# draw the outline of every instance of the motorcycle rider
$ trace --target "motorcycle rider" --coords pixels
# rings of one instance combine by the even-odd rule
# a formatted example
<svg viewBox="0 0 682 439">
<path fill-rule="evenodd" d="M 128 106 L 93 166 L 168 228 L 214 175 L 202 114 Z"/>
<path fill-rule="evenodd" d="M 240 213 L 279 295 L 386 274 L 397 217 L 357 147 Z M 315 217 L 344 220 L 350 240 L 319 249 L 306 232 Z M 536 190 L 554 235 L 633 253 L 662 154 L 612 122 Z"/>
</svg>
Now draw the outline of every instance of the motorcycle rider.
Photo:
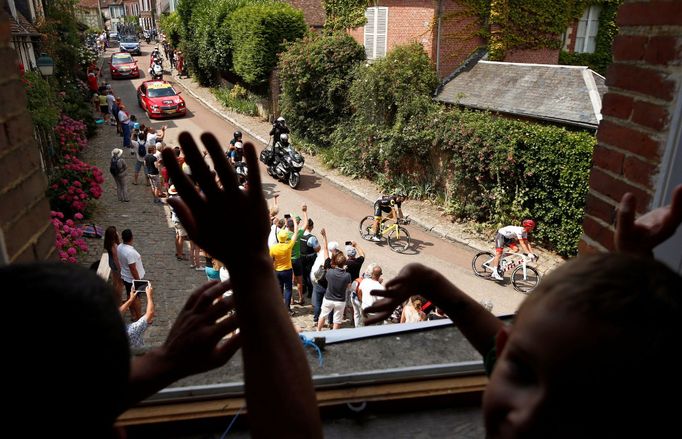
<svg viewBox="0 0 682 439">
<path fill-rule="evenodd" d="M 237 142 L 242 142 L 242 132 L 240 131 L 235 131 L 233 134 L 233 138 L 230 140 L 229 145 L 229 152 L 233 151 Z"/>
<path fill-rule="evenodd" d="M 280 134 L 279 141 L 276 142 L 274 146 L 273 151 L 272 167 L 274 168 L 276 164 L 284 154 L 285 150 L 289 145 L 288 134 L 284 133 Z"/>
<path fill-rule="evenodd" d="M 276 120 L 269 134 L 273 137 L 273 152 L 271 161 L 270 165 L 274 164 L 274 160 L 277 155 L 277 145 L 281 140 L 282 134 L 286 134 L 290 133 L 290 129 L 286 126 L 286 122 L 284 118 L 280 116 Z M 287 137 L 287 144 L 288 142 L 288 135 Z"/>
<path fill-rule="evenodd" d="M 239 163 L 244 161 L 243 147 L 243 143 L 241 141 L 237 141 L 234 145 L 234 149 L 233 149 L 228 153 L 228 157 L 232 165 L 236 166 Z"/>
</svg>

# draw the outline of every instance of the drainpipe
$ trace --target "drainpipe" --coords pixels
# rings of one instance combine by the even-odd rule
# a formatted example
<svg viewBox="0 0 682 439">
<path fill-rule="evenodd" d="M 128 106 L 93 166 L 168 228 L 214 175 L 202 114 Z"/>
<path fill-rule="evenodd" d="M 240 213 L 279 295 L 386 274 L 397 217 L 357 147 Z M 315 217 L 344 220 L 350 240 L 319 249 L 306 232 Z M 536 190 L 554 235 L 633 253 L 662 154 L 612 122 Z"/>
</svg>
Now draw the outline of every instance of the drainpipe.
<svg viewBox="0 0 682 439">
<path fill-rule="evenodd" d="M 438 76 L 440 77 L 440 56 L 441 34 L 442 10 L 442 0 L 438 0 L 437 21 L 437 31 L 436 54 L 436 71 Z"/>
</svg>

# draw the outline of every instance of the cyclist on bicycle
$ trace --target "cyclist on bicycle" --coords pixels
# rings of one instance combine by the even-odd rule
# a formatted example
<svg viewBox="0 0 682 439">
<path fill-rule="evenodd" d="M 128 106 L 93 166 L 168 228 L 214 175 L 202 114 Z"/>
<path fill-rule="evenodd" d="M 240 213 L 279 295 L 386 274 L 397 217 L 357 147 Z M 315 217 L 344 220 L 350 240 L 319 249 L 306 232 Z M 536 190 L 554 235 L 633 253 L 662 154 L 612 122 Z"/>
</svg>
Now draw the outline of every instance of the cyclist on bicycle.
<svg viewBox="0 0 682 439">
<path fill-rule="evenodd" d="M 401 208 L 401 204 L 407 199 L 406 195 L 400 194 L 395 195 L 384 195 L 375 201 L 374 206 L 374 222 L 372 228 L 373 235 L 372 241 L 378 242 L 381 241 L 380 228 L 380 224 L 382 220 L 382 214 L 387 213 L 387 219 L 403 219 L 403 214 Z"/>
<path fill-rule="evenodd" d="M 497 280 L 503 279 L 499 270 L 499 263 L 503 253 L 504 247 L 508 247 L 514 252 L 518 252 L 517 242 L 521 247 L 531 258 L 531 260 L 537 258 L 532 252 L 532 248 L 528 239 L 528 235 L 535 227 L 535 222 L 531 219 L 527 219 L 522 221 L 522 227 L 510 225 L 499 229 L 497 233 L 495 241 L 496 245 L 496 253 L 491 265 L 496 268 L 491 275 Z"/>
</svg>

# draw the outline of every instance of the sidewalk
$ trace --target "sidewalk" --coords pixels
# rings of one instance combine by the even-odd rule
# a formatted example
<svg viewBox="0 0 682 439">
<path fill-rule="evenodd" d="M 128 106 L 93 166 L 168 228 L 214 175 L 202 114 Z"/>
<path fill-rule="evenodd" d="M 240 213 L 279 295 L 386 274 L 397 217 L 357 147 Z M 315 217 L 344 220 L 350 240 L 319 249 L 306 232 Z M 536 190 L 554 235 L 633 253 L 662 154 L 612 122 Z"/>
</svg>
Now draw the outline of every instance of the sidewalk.
<svg viewBox="0 0 682 439">
<path fill-rule="evenodd" d="M 83 160 L 100 168 L 104 174 L 103 195 L 97 202 L 97 206 L 92 218 L 87 222 L 96 224 L 105 229 L 110 226 L 115 226 L 119 234 L 125 229 L 130 229 L 133 233 L 133 245 L 140 254 L 145 271 L 144 279 L 150 280 L 154 288 L 156 315 L 153 323 L 146 332 L 144 339 L 147 346 L 160 345 L 165 339 L 173 322 L 191 292 L 207 280 L 205 273 L 189 268 L 189 261 L 178 261 L 175 256 L 174 230 L 170 221 L 170 210 L 166 205 L 153 203 L 152 195 L 141 171 L 138 185 L 132 185 L 132 179 L 136 157 L 131 155 L 130 150 L 124 150 L 123 156 L 128 168 L 127 173 L 128 189 L 130 202 L 120 202 L 117 198 L 114 180 L 109 171 L 112 148 L 122 148 L 122 137 L 118 136 L 114 127 L 106 125 L 99 125 L 97 135 L 89 140 L 89 145 L 83 155 Z M 103 239 L 86 239 L 90 250 L 81 259 L 82 264 L 88 266 L 103 254 Z M 146 306 L 146 298 L 142 294 L 142 312 Z M 123 317 L 126 322 L 130 322 L 130 314 L 128 311 Z"/>
<path fill-rule="evenodd" d="M 413 224 L 417 225 L 439 238 L 466 245 L 472 248 L 472 256 L 475 251 L 491 251 L 494 247 L 492 234 L 487 240 L 474 230 L 475 224 L 465 224 L 457 223 L 438 208 L 427 201 L 409 200 L 409 215 Z M 269 142 L 270 123 L 259 118 L 240 114 L 224 107 L 211 92 L 208 88 L 201 86 L 191 78 L 178 78 L 177 71 L 173 70 L 173 81 L 178 84 L 194 97 L 214 112 L 229 122 L 239 127 L 247 135 L 265 145 Z M 329 180 L 343 190 L 350 192 L 372 204 L 383 194 L 379 187 L 374 183 L 364 179 L 356 179 L 343 175 L 335 170 L 327 167 L 315 156 L 304 153 L 307 170 Z M 537 265 L 542 274 L 546 274 L 564 261 L 563 258 L 547 250 L 535 247 L 535 249 L 540 258 Z"/>
</svg>

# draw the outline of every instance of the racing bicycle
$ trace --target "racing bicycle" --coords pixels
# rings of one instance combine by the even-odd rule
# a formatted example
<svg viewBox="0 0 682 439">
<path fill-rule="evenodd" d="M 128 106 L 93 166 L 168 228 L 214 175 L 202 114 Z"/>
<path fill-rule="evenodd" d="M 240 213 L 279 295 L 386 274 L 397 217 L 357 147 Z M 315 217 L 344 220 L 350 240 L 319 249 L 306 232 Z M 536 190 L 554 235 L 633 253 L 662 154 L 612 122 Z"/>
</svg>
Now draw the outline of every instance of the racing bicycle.
<svg viewBox="0 0 682 439">
<path fill-rule="evenodd" d="M 410 224 L 411 220 L 407 217 L 397 219 L 395 222 L 390 222 L 388 217 L 381 220 L 379 233 L 382 238 L 385 238 L 390 248 L 394 251 L 399 253 L 403 253 L 409 248 L 411 241 L 409 233 L 402 225 Z M 359 226 L 360 235 L 366 240 L 371 241 L 373 234 L 372 230 L 375 216 L 371 215 L 362 219 Z"/>
<path fill-rule="evenodd" d="M 537 269 L 528 265 L 532 258 L 521 253 L 504 252 L 499 265 L 502 276 L 511 270 L 511 282 L 515 290 L 527 294 L 531 292 L 538 284 L 541 277 Z M 495 255 L 487 250 L 476 254 L 472 260 L 472 268 L 476 276 L 484 278 L 494 279 L 492 275 L 494 268 L 492 264 Z"/>
</svg>

